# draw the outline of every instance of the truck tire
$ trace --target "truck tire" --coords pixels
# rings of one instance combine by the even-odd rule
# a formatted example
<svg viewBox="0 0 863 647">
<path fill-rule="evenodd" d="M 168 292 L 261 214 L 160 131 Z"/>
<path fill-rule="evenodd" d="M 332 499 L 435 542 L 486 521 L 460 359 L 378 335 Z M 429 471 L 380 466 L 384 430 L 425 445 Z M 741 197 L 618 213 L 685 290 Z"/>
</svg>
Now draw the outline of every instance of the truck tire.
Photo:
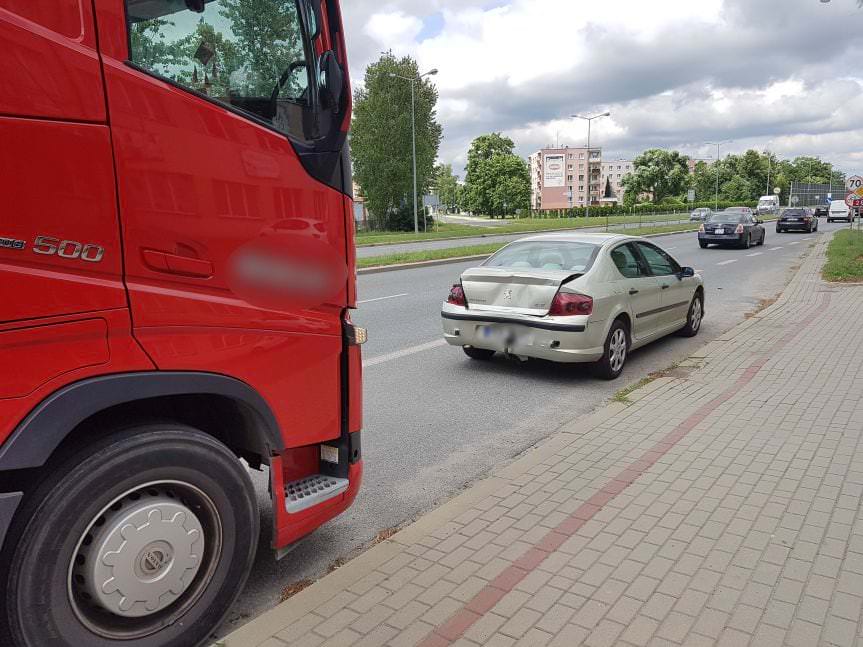
<svg viewBox="0 0 863 647">
<path fill-rule="evenodd" d="M 191 647 L 205 643 L 243 587 L 255 557 L 260 525 L 255 493 L 247 471 L 226 446 L 197 429 L 177 424 L 151 424 L 123 430 L 82 448 L 75 456 L 45 468 L 49 476 L 26 498 L 8 536 L 0 576 L 6 584 L 0 603 L 0 644 L 23 647 Z"/>
</svg>

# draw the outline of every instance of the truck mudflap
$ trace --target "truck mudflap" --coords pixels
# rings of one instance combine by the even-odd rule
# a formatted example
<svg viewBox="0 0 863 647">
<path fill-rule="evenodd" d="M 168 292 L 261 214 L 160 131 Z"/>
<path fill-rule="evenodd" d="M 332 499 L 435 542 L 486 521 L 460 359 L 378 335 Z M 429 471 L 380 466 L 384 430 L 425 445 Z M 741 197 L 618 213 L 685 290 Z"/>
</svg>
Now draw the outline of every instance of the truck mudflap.
<svg viewBox="0 0 863 647">
<path fill-rule="evenodd" d="M 326 444 L 288 450 L 283 454 L 270 458 L 270 483 L 273 506 L 273 547 L 281 557 L 289 552 L 292 545 L 351 506 L 361 487 L 363 467 L 359 441 L 360 431 L 351 435 L 350 448 L 342 449 Z M 326 473 L 332 471 L 329 459 L 347 459 L 344 477 Z"/>
</svg>

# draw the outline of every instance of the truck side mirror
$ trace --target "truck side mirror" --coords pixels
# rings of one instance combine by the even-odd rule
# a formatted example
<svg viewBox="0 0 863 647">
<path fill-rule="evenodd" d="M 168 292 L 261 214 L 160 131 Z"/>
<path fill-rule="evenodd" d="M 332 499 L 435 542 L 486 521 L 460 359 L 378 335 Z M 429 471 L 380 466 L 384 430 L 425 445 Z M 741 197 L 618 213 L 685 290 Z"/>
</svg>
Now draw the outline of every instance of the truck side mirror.
<svg viewBox="0 0 863 647">
<path fill-rule="evenodd" d="M 336 110 L 340 109 L 344 87 L 345 78 L 344 73 L 333 51 L 326 51 L 321 57 L 320 62 L 321 96 L 321 100 L 324 107 Z"/>
</svg>

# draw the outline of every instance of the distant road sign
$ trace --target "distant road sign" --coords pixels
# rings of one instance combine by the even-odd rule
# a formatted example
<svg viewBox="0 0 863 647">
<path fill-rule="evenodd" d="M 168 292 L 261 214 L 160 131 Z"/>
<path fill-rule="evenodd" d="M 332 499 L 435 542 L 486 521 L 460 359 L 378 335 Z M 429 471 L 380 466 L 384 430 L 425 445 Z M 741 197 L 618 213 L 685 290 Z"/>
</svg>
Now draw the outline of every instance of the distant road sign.
<svg viewBox="0 0 863 647">
<path fill-rule="evenodd" d="M 777 188 L 774 188 L 773 193 L 776 195 L 780 195 L 782 191 L 783 190 L 779 187 L 775 187 Z"/>
<path fill-rule="evenodd" d="M 696 197 L 696 193 L 694 189 L 689 189 L 687 194 L 687 198 L 689 203 L 695 202 Z"/>
<path fill-rule="evenodd" d="M 863 198 L 852 192 L 849 192 L 846 197 L 845 200 L 846 205 L 853 208 L 863 207 Z"/>
</svg>

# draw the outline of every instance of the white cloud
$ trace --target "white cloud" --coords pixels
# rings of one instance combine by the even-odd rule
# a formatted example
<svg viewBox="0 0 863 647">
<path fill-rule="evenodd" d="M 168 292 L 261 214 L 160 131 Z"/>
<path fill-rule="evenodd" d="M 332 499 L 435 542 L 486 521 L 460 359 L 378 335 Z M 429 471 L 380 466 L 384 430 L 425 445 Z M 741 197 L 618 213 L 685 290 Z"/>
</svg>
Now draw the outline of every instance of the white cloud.
<svg viewBox="0 0 863 647">
<path fill-rule="evenodd" d="M 355 79 L 362 79 L 362 69 L 384 49 L 415 56 L 423 68 L 437 67 L 441 72 L 435 80 L 440 90 L 439 118 L 445 129 L 441 157 L 459 166 L 473 136 L 499 130 L 515 138 L 523 155 L 553 141 L 584 143 L 586 126 L 567 118 L 574 112 L 612 109 L 612 118 L 594 122 L 595 140 L 612 155 L 633 154 L 650 146 L 673 146 L 696 152 L 705 140 L 734 139 L 734 146 L 773 147 L 783 155 L 819 154 L 849 171 L 861 162 L 859 125 L 863 112 L 863 86 L 853 74 L 863 49 L 863 37 L 858 32 L 863 16 L 851 0 L 835 0 L 827 5 L 811 0 L 756 1 L 748 0 L 606 0 L 598 3 L 585 0 L 419 0 L 343 0 Z M 425 21 L 431 17 L 443 27 L 433 37 L 418 41 Z"/>
</svg>

